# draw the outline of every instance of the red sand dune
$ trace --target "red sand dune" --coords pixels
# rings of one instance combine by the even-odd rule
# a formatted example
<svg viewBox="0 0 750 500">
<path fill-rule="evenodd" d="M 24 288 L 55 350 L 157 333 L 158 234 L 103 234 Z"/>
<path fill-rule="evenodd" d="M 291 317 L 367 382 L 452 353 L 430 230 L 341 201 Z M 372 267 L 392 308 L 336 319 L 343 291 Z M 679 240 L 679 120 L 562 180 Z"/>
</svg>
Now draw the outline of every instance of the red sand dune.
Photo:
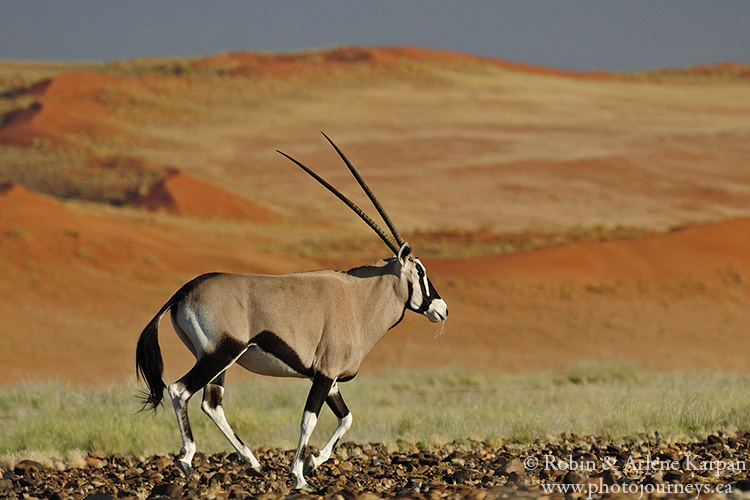
<svg viewBox="0 0 750 500">
<path fill-rule="evenodd" d="M 366 64 L 372 66 L 396 66 L 404 59 L 423 60 L 427 59 L 438 60 L 452 59 L 473 60 L 473 56 L 467 56 L 462 54 L 414 48 L 402 48 L 396 47 L 384 48 L 343 47 L 334 49 L 283 54 L 244 52 L 225 53 L 201 59 L 192 65 L 197 68 L 223 68 L 229 75 L 244 75 L 251 74 L 267 76 L 276 76 L 302 72 L 308 69 L 325 69 L 335 65 Z"/>
<path fill-rule="evenodd" d="M 270 211 L 239 196 L 194 178 L 176 169 L 170 169 L 164 179 L 153 186 L 147 194 L 129 203 L 132 206 L 143 207 L 153 211 L 164 210 L 172 214 L 195 216 L 201 218 L 218 218 L 230 220 L 250 220 L 256 222 L 269 222 L 276 218 Z"/>
<path fill-rule="evenodd" d="M 51 145 L 57 146 L 67 144 L 70 135 L 88 133 L 95 129 L 103 128 L 102 122 L 112 114 L 102 103 L 97 102 L 97 98 L 105 88 L 111 88 L 122 82 L 120 78 L 93 73 L 67 73 L 45 80 L 33 86 L 26 94 L 37 96 L 39 101 L 26 108 L 12 113 L 0 130 L 0 144 L 28 145 L 39 139 L 47 140 Z"/>
<path fill-rule="evenodd" d="M 73 265 L 82 263 L 108 272 L 130 266 L 141 268 L 147 274 L 157 270 L 153 278 L 161 282 L 165 280 L 171 283 L 175 274 L 199 272 L 207 261 L 217 270 L 256 272 L 284 272 L 294 268 L 293 259 L 284 259 L 261 254 L 241 245 L 234 247 L 204 239 L 197 240 L 195 235 L 176 234 L 174 228 L 163 227 L 153 222 L 114 215 L 101 216 L 85 214 L 30 191 L 14 183 L 0 184 L 0 235 L 5 237 L 0 243 L 0 262 L 24 262 L 24 265 L 4 269 L 20 273 L 29 265 L 54 268 L 60 271 Z M 139 276 L 131 276 L 137 283 Z"/>
<path fill-rule="evenodd" d="M 598 283 L 610 283 L 624 279 L 635 281 L 643 280 L 663 283 L 690 277 L 705 279 L 716 278 L 719 271 L 731 269 L 743 274 L 750 274 L 750 218 L 740 218 L 718 223 L 682 229 L 642 239 L 580 242 L 526 252 L 453 261 L 435 261 L 431 268 L 442 274 L 480 278 L 496 278 L 509 283 L 585 284 Z"/>
<path fill-rule="evenodd" d="M 28 211 L 47 210 L 59 207 L 57 203 L 37 195 L 13 182 L 7 182 L 0 185 L 0 199 L 4 205 L 8 205 Z"/>
<path fill-rule="evenodd" d="M 235 52 L 221 54 L 204 58 L 193 63 L 193 67 L 206 69 L 223 68 L 226 73 L 232 75 L 248 75 L 277 76 L 303 72 L 308 69 L 323 69 L 341 65 L 364 64 L 375 67 L 387 67 L 396 68 L 408 61 L 424 61 L 452 63 L 479 63 L 490 64 L 507 70 L 538 74 L 579 78 L 613 78 L 617 76 L 601 72 L 581 72 L 562 70 L 509 61 L 486 58 L 453 51 L 430 49 L 413 46 L 393 46 L 389 47 L 343 47 L 326 50 L 281 54 L 246 52 Z"/>
<path fill-rule="evenodd" d="M 673 73 L 703 77 L 720 77 L 730 75 L 742 78 L 750 78 L 750 65 L 746 64 L 731 62 L 719 62 L 713 64 L 699 65 L 682 69 L 668 69 L 658 70 L 653 73 L 658 74 L 666 74 Z"/>
</svg>

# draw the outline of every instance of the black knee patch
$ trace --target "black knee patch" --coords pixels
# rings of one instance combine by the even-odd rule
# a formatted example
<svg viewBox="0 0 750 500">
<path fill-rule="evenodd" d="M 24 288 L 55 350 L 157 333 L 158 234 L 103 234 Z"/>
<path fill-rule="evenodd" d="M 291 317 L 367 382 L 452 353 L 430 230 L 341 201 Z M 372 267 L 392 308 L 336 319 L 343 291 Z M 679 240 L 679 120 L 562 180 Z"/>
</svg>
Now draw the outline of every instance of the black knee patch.
<svg viewBox="0 0 750 500">
<path fill-rule="evenodd" d="M 317 416 L 327 398 L 334 381 L 331 379 L 319 373 L 316 373 L 313 378 L 312 387 L 308 396 L 305 407 L 305 411 L 314 413 Z"/>
<path fill-rule="evenodd" d="M 211 409 L 215 409 L 221 405 L 222 399 L 222 390 L 220 386 L 212 385 L 208 385 L 205 389 L 204 399 L 204 403 L 207 407 Z"/>
<path fill-rule="evenodd" d="M 336 391 L 336 393 L 326 398 L 325 402 L 339 420 L 343 418 L 350 413 L 340 393 Z"/>
</svg>

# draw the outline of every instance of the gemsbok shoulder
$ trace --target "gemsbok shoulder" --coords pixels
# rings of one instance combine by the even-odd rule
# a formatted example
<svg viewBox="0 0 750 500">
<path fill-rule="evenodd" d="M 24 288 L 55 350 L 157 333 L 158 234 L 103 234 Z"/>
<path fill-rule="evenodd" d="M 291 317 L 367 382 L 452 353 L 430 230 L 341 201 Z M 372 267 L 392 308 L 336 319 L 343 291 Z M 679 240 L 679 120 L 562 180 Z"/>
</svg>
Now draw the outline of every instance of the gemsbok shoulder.
<svg viewBox="0 0 750 500">
<path fill-rule="evenodd" d="M 248 472 L 264 473 L 261 464 L 228 424 L 222 406 L 225 371 L 235 363 L 254 373 L 278 377 L 311 378 L 312 385 L 304 407 L 299 441 L 291 467 L 295 490 L 309 488 L 304 475 L 329 459 L 335 445 L 351 426 L 352 416 L 339 391 L 338 382 L 349 381 L 357 375 L 362 360 L 385 333 L 401 321 L 406 309 L 422 314 L 434 323 L 444 321 L 448 315 L 447 306 L 428 278 L 424 266 L 401 236 L 382 206 L 354 167 L 333 141 L 323 134 L 347 166 L 390 229 L 391 237 L 354 203 L 309 168 L 283 152 L 278 151 L 314 178 L 346 204 L 375 231 L 393 253 L 392 257 L 346 271 L 323 270 L 285 275 L 262 275 L 211 273 L 199 276 L 182 286 L 163 306 L 141 333 L 136 350 L 137 375 L 148 385 L 143 407 L 155 409 L 162 404 L 165 388 L 169 393 L 184 443 L 178 463 L 186 476 L 190 476 L 196 447 L 188 418 L 188 400 L 203 388 L 202 408 L 243 458 L 249 463 Z M 172 324 L 180 339 L 197 359 L 194 366 L 181 378 L 167 387 L 163 380 L 164 365 L 158 341 L 158 330 L 161 319 L 169 310 Z M 303 453 L 325 402 L 338 419 L 338 426 L 319 453 L 304 460 Z"/>
</svg>

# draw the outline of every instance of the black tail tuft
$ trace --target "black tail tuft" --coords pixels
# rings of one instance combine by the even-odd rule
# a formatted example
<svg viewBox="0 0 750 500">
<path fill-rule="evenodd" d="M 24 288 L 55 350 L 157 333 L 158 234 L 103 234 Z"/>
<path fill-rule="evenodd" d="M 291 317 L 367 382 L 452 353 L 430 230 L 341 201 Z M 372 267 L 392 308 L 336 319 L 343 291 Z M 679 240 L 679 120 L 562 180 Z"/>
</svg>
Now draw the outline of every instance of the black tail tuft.
<svg viewBox="0 0 750 500">
<path fill-rule="evenodd" d="M 162 310 L 146 327 L 141 334 L 137 344 L 136 355 L 136 362 L 137 376 L 148 384 L 148 391 L 144 391 L 137 397 L 143 404 L 142 410 L 150 409 L 155 411 L 157 407 L 161 405 L 166 387 L 162 379 L 164 367 L 163 360 L 158 342 L 158 326 L 164 310 Z"/>
</svg>

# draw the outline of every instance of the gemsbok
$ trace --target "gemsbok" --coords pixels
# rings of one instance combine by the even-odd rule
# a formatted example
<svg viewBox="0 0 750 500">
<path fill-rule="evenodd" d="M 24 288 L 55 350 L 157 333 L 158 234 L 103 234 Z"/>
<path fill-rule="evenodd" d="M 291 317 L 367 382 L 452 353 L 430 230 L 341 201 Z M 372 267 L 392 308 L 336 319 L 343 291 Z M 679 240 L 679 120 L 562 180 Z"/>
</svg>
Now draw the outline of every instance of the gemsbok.
<svg viewBox="0 0 750 500">
<path fill-rule="evenodd" d="M 235 363 L 254 373 L 271 376 L 309 378 L 312 384 L 303 412 L 299 442 L 291 466 L 295 490 L 310 488 L 303 475 L 329 459 L 334 447 L 352 424 L 352 416 L 339 391 L 338 382 L 349 381 L 357 375 L 362 360 L 385 333 L 401 321 L 406 309 L 422 314 L 434 323 L 444 321 L 448 315 L 447 306 L 427 277 L 425 268 L 399 233 L 384 209 L 352 164 L 328 136 L 324 135 L 350 170 L 391 231 L 392 238 L 354 203 L 309 168 L 283 152 L 278 151 L 314 178 L 346 204 L 375 231 L 393 253 L 393 257 L 346 271 L 323 270 L 285 275 L 262 275 L 211 273 L 198 276 L 180 288 L 163 306 L 141 333 L 136 350 L 137 375 L 149 386 L 144 399 L 144 408 L 156 409 L 162 402 L 165 388 L 171 398 L 183 441 L 179 465 L 186 476 L 190 476 L 196 447 L 188 418 L 187 404 L 191 397 L 203 387 L 202 408 L 243 458 L 249 463 L 248 472 L 263 474 L 261 464 L 228 424 L 222 406 L 225 371 Z M 177 336 L 196 357 L 195 365 L 181 378 L 167 387 L 163 380 L 164 365 L 158 341 L 159 321 L 168 310 Z M 338 419 L 338 426 L 319 453 L 302 459 L 324 401 Z"/>
</svg>

